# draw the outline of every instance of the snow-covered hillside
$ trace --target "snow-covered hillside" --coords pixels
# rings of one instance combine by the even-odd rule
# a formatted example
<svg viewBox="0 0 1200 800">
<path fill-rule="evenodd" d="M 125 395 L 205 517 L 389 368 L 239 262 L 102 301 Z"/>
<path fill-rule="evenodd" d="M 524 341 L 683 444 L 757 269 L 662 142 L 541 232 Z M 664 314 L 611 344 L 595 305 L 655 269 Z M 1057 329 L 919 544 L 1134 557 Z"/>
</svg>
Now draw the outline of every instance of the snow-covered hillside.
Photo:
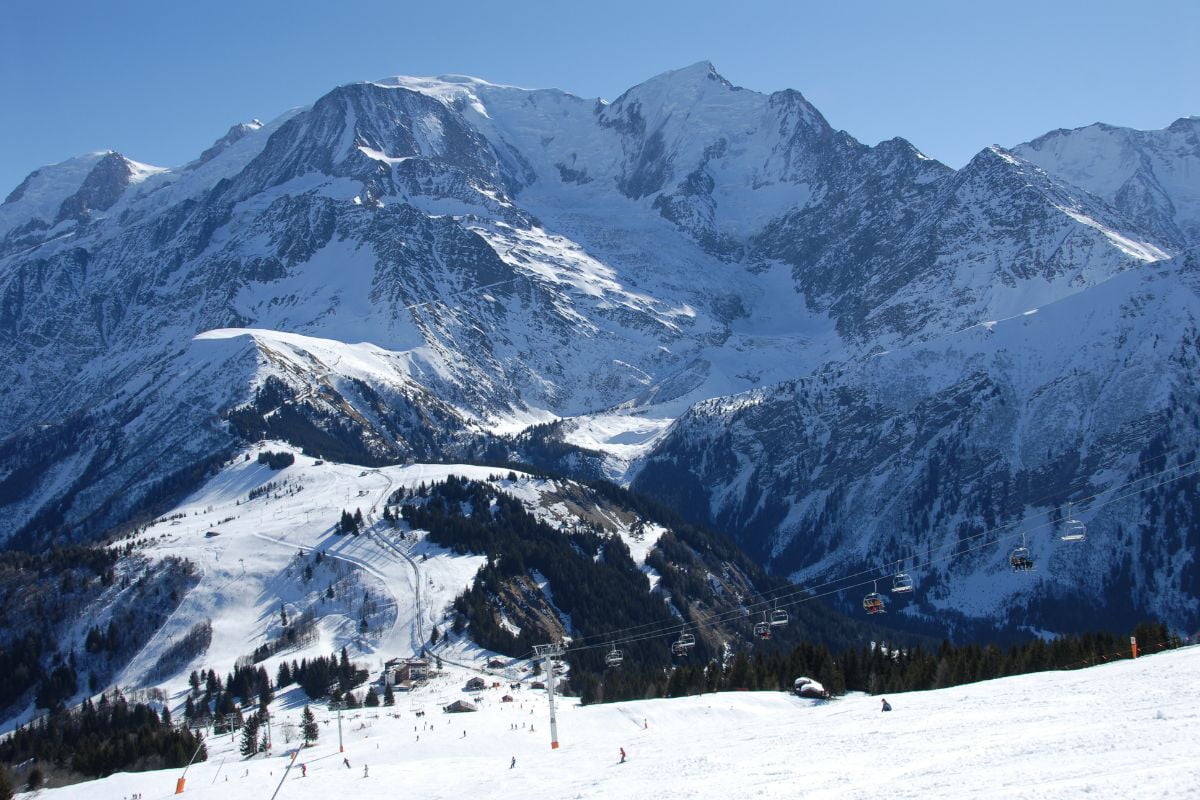
<svg viewBox="0 0 1200 800">
<path fill-rule="evenodd" d="M 306 613 L 316 617 L 316 633 L 302 648 L 291 647 L 281 656 L 290 660 L 348 648 L 353 657 L 369 659 L 420 654 L 436 625 L 445 630 L 452 600 L 468 588 L 487 559 L 483 555 L 456 554 L 425 540 L 428 532 L 380 523 L 385 503 L 394 492 L 443 481 L 450 475 L 491 482 L 501 491 L 517 496 L 540 518 L 558 527 L 574 526 L 583 512 L 570 513 L 555 493 L 561 488 L 556 482 L 481 466 L 418 464 L 368 469 L 308 457 L 281 443 L 267 443 L 276 452 L 292 452 L 296 462 L 278 471 L 258 462 L 252 453 L 231 462 L 194 494 L 147 527 L 142 535 L 151 539 L 143 554 L 153 558 L 176 556 L 198 565 L 202 577 L 155 636 L 111 683 L 132 688 L 162 684 L 182 688 L 190 670 L 208 666 L 222 670 L 285 633 L 280 610 L 293 620 Z M 153 668 L 164 652 L 197 623 L 212 622 L 212 642 L 207 651 L 165 675 Z M 636 535 L 616 518 L 611 519 L 640 564 L 661 528 Z M 365 522 L 362 536 L 335 532 L 341 512 L 361 512 Z M 278 658 L 265 662 L 273 672 Z"/>
<path fill-rule="evenodd" d="M 1200 715 L 1186 689 L 1200 682 L 1200 650 L 1192 648 L 1071 672 L 1039 673 L 940 690 L 888 696 L 894 711 L 881 714 L 879 698 L 854 694 L 826 704 L 773 693 L 731 693 L 582 707 L 569 700 L 557 702 L 560 749 L 550 750 L 546 692 L 502 687 L 469 694 L 461 690 L 473 673 L 453 666 L 391 708 L 363 709 L 343 715 L 344 753 L 339 752 L 336 715 L 318 707 L 320 738 L 316 746 L 300 750 L 294 768 L 286 770 L 297 742 L 283 740 L 284 727 L 298 722 L 302 701 L 293 693 L 277 699 L 272 709 L 274 753 L 243 760 L 227 736 L 209 739 L 209 761 L 188 769 L 184 797 L 234 799 L 271 797 L 301 800 L 350 793 L 365 799 L 413 795 L 431 800 L 473 797 L 514 800 L 546 792 L 571 798 L 728 797 L 784 798 L 953 797 L 1044 798 L 1113 797 L 1150 799 L 1195 797 L 1200 776 L 1191 741 Z M 123 775 L 37 794 L 48 800 L 172 796 L 180 770 Z M 447 715 L 439 707 L 466 697 L 479 697 L 479 712 Z M 500 702 L 507 692 L 515 702 Z"/>
<path fill-rule="evenodd" d="M 1087 624 L 1072 611 L 1078 604 L 1105 607 L 1108 619 L 1132 625 L 1149 610 L 1188 628 L 1200 617 L 1200 522 L 1193 516 L 1198 418 L 1193 387 L 1200 339 L 1200 260 L 1190 255 L 1122 274 L 1061 301 L 790 382 L 696 405 L 677 421 L 643 466 L 634 486 L 689 508 L 694 517 L 727 530 L 756 555 L 804 584 L 860 567 L 885 580 L 895 571 L 915 571 L 922 587 L 904 613 L 924 619 L 958 617 L 1053 631 Z M 1005 558 L 1023 530 L 1041 565 L 1036 575 L 1013 574 Z M 1086 544 L 1064 548 L 1056 535 L 1070 503 L 1092 531 Z"/>
</svg>

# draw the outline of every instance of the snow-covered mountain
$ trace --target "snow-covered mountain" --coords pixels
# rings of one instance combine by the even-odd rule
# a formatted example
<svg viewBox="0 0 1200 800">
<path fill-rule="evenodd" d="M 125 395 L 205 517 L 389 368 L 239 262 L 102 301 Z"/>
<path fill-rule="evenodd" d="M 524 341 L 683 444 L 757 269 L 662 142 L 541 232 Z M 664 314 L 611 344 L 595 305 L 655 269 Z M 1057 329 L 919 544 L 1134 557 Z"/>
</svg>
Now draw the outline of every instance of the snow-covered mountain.
<svg viewBox="0 0 1200 800">
<path fill-rule="evenodd" d="M 397 78 L 346 85 L 272 122 L 241 124 L 179 169 L 148 167 L 113 152 L 85 156 L 32 173 L 0 207 L 0 378 L 13 388 L 0 410 L 0 532 L 24 545 L 98 532 L 185 490 L 244 438 L 281 437 L 317 453 L 368 464 L 528 453 L 502 436 L 550 421 L 537 435 L 607 454 L 606 469 L 681 502 L 681 510 L 727 526 L 778 568 L 810 575 L 884 540 L 848 523 L 822 539 L 800 524 L 727 510 L 814 504 L 828 475 L 867 476 L 877 455 L 866 445 L 899 415 L 933 403 L 989 359 L 1015 429 L 1073 429 L 1057 418 L 1096 406 L 1098 431 L 1112 432 L 1143 409 L 1122 453 L 1149 447 L 1171 402 L 1110 374 L 1151 335 L 1184 341 L 1149 317 L 1140 326 L 1055 324 L 1076 357 L 1047 335 L 1012 344 L 1005 363 L 985 323 L 1052 306 L 1105 315 L 1141 302 L 1141 275 L 1182 271 L 1188 261 L 1165 262 L 1191 240 L 1184 212 L 1166 229 L 1104 183 L 1126 168 L 1102 158 L 1072 173 L 1066 149 L 990 147 L 956 172 L 899 138 L 870 147 L 835 129 L 795 90 L 764 94 L 733 86 L 705 62 L 652 78 L 610 102 L 459 77 Z M 805 391 L 803 377 L 841 365 L 849 395 L 825 394 L 800 414 L 733 419 L 730 410 Z M 771 449 L 809 441 L 814 420 L 848 419 L 859 417 L 833 468 L 797 464 Z M 982 395 L 963 394 L 924 423 L 945 447 L 972 448 Z M 916 525 L 891 532 L 890 554 L 953 535 L 932 494 L 913 506 Z M 1171 573 L 1162 585 L 1135 585 L 1129 604 L 1194 620 L 1186 586 Z M 1062 370 L 1138 400 L 1098 407 L 1093 397 L 1067 393 L 1062 406 L 1039 399 Z M 1139 564 L 1193 570 L 1194 541 L 1171 545 L 1151 521 Z M 1157 145 L 1154 174 L 1177 208 L 1186 208 L 1186 176 L 1191 156 Z M 1117 480 L 1129 464 L 1077 457 L 1063 486 Z M 902 485 L 929 471 L 935 452 L 924 439 L 886 467 Z M 1071 576 L 1063 585 L 1094 588 L 1124 573 L 1113 553 L 1097 547 L 1092 577 Z M 862 477 L 854 502 L 882 508 L 892 484 Z M 943 583 L 947 606 L 978 594 L 976 582 L 956 575 Z M 1027 441 L 996 440 L 997 460 L 1019 469 Z M 747 485 L 719 464 L 735 459 L 771 478 Z M 1052 454 L 1087 445 L 1091 433 L 1050 443 Z M 735 442 L 742 433 L 773 445 L 742 453 Z M 557 468 L 596 459 L 567 453 Z M 971 492 L 1002 490 L 973 478 Z M 890 351 L 903 355 L 863 363 L 863 357 Z M 993 613 L 997 603 L 982 603 L 967 613 Z M 711 453 L 705 460 L 680 460 L 683 452 Z"/>
<path fill-rule="evenodd" d="M 1098 123 L 1073 130 L 1057 130 L 1015 148 L 1014 152 L 1053 175 L 1103 198 L 1159 240 L 1179 246 L 1200 244 L 1200 117 L 1185 117 L 1177 120 L 1163 130 L 1137 130 Z"/>
</svg>

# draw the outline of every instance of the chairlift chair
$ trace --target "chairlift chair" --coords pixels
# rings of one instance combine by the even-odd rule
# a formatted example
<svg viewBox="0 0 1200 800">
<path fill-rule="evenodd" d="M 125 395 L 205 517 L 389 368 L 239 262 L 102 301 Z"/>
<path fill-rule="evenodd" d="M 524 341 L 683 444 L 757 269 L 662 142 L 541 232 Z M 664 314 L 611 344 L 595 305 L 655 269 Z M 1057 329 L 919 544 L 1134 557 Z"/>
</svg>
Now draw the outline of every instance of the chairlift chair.
<svg viewBox="0 0 1200 800">
<path fill-rule="evenodd" d="M 673 655 L 680 656 L 686 655 L 688 651 L 695 646 L 695 638 L 693 634 L 689 633 L 681 633 L 678 639 L 673 643 L 671 647 Z"/>
<path fill-rule="evenodd" d="M 770 615 L 770 625 L 775 626 L 783 626 L 788 624 L 789 620 L 789 616 L 787 611 L 783 609 L 774 609 Z"/>
<path fill-rule="evenodd" d="M 1014 571 L 1031 571 L 1034 567 L 1034 562 L 1028 548 L 1023 545 L 1014 549 L 1010 555 L 1010 565 Z"/>
<path fill-rule="evenodd" d="M 877 581 L 875 581 L 873 587 L 873 591 L 865 596 L 863 602 L 863 607 L 866 612 L 873 615 L 886 612 L 886 601 L 883 595 L 877 591 Z"/>
<path fill-rule="evenodd" d="M 1060 534 L 1060 540 L 1066 542 L 1082 541 L 1086 539 L 1087 531 L 1086 525 L 1081 521 L 1075 518 L 1071 512 L 1071 506 L 1069 503 L 1068 508 L 1067 517 L 1063 524 L 1062 530 Z"/>
<path fill-rule="evenodd" d="M 607 667 L 618 667 L 622 665 L 623 661 L 623 653 L 614 646 L 606 656 L 605 660 Z"/>
<path fill-rule="evenodd" d="M 911 593 L 914 588 L 913 578 L 905 573 L 901 572 L 896 574 L 893 578 L 892 593 Z"/>
<path fill-rule="evenodd" d="M 753 630 L 755 635 L 759 638 L 766 640 L 772 639 L 771 624 L 766 620 L 766 615 L 764 612 L 764 618 L 762 621 L 755 623 Z"/>
</svg>

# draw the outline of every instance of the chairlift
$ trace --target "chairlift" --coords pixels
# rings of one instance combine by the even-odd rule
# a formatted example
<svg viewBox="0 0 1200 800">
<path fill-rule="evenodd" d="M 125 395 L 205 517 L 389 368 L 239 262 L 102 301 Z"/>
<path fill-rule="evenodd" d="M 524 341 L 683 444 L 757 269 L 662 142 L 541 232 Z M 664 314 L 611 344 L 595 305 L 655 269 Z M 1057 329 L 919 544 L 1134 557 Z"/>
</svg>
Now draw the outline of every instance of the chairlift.
<svg viewBox="0 0 1200 800">
<path fill-rule="evenodd" d="M 695 646 L 695 638 L 693 634 L 689 633 L 681 633 L 679 639 L 674 642 L 671 647 L 673 655 L 680 656 L 686 655 L 689 650 Z"/>
<path fill-rule="evenodd" d="M 1010 566 L 1015 571 L 1030 571 L 1034 569 L 1034 563 L 1030 551 L 1025 544 L 1025 535 L 1023 531 L 1021 545 L 1015 548 L 1010 555 Z"/>
<path fill-rule="evenodd" d="M 755 623 L 753 630 L 755 635 L 759 638 L 764 640 L 768 640 L 772 638 L 771 624 L 768 622 L 766 613 L 764 612 L 762 621 Z"/>
<path fill-rule="evenodd" d="M 911 593 L 914 588 L 914 583 L 912 578 L 907 573 L 899 572 L 893 578 L 892 593 Z"/>
<path fill-rule="evenodd" d="M 787 611 L 783 609 L 776 609 L 771 612 L 770 619 L 770 624 L 773 626 L 783 626 L 788 624 L 789 620 L 789 616 Z"/>
<path fill-rule="evenodd" d="M 1073 517 L 1071 510 L 1071 504 L 1068 505 L 1067 517 L 1063 524 L 1062 530 L 1060 534 L 1060 540 L 1066 542 L 1082 541 L 1086 539 L 1087 533 L 1086 525 L 1081 521 Z"/>
<path fill-rule="evenodd" d="M 865 596 L 863 602 L 863 607 L 866 612 L 873 615 L 886 612 L 886 600 L 883 595 L 877 591 L 877 580 L 873 582 L 873 591 Z"/>
<path fill-rule="evenodd" d="M 622 665 L 623 661 L 623 654 L 621 650 L 616 649 L 615 644 L 605 658 L 606 665 L 609 667 L 618 667 Z"/>
</svg>

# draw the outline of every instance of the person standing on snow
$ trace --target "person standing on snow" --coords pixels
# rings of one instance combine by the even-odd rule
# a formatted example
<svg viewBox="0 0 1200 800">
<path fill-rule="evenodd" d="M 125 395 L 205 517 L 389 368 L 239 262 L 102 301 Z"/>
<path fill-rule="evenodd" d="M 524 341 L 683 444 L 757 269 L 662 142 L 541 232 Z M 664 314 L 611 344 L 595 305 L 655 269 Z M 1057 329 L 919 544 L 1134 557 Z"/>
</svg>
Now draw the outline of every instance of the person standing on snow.
<svg viewBox="0 0 1200 800">
<path fill-rule="evenodd" d="M 306 764 L 302 763 L 300 766 L 302 775 L 302 777 L 306 777 L 307 775 L 307 769 Z"/>
<path fill-rule="evenodd" d="M 346 768 L 349 769 L 351 768 L 350 762 L 348 761 L 348 757 L 344 757 L 343 762 Z"/>
<path fill-rule="evenodd" d="M 888 712 L 892 710 L 892 706 L 885 700 L 887 699 L 882 699 L 882 703 L 881 710 L 883 712 Z"/>
<path fill-rule="evenodd" d="M 511 769 L 515 768 L 516 760 L 515 755 L 511 758 L 510 769 Z"/>
<path fill-rule="evenodd" d="M 626 753 L 623 748 L 623 747 L 619 748 L 620 754 L 620 763 L 625 763 L 626 757 Z"/>
</svg>

